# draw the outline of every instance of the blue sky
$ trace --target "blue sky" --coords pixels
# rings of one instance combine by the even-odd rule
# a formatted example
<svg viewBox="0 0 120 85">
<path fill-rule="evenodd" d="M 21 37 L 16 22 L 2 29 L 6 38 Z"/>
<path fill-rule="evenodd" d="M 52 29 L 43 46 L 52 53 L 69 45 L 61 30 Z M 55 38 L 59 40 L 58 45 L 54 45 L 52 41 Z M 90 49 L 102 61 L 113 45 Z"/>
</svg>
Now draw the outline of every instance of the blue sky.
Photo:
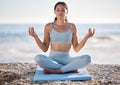
<svg viewBox="0 0 120 85">
<path fill-rule="evenodd" d="M 55 6 L 56 2 L 61 1 L 61 0 L 0 0 L 0 23 L 45 23 L 53 21 L 55 16 L 54 13 L 54 4 Z M 70 22 L 81 23 L 120 23 L 120 0 L 62 0 L 67 3 L 69 11 L 68 15 L 67 15 Z"/>
</svg>

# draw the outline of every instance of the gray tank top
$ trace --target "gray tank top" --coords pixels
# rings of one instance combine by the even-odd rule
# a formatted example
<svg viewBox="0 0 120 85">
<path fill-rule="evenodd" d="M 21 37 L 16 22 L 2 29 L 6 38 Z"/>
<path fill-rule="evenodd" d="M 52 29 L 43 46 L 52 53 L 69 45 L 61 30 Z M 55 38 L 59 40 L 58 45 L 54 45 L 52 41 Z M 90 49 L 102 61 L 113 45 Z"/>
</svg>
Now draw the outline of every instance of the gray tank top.
<svg viewBox="0 0 120 85">
<path fill-rule="evenodd" d="M 52 29 L 50 35 L 50 40 L 52 44 L 71 44 L 72 42 L 72 32 L 70 28 L 70 26 L 68 26 L 68 30 L 64 32 L 60 32 L 55 30 L 54 27 L 54 23 L 52 23 Z"/>
</svg>

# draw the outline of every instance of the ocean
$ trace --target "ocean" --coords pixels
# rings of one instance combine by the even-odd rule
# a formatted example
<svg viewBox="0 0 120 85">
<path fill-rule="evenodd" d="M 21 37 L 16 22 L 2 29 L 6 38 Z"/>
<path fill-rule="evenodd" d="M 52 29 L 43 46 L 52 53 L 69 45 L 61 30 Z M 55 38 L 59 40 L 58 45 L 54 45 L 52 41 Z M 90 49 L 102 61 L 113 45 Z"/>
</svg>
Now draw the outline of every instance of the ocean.
<svg viewBox="0 0 120 85">
<path fill-rule="evenodd" d="M 44 28 L 45 24 L 0 24 L 0 63 L 20 62 L 34 62 L 34 57 L 38 54 L 43 54 L 48 55 L 49 53 L 49 49 L 48 52 L 44 53 L 39 48 L 32 37 L 28 35 L 28 29 L 31 25 L 32 26 L 35 28 L 35 31 L 38 35 L 41 40 L 43 40 L 44 30 Z M 97 64 L 120 64 L 120 24 L 76 24 L 79 40 L 80 41 L 84 36 L 87 32 L 88 28 L 94 28 L 95 30 L 95 35 L 87 41 L 86 45 L 78 52 L 77 53 L 72 49 L 70 50 L 70 54 L 72 57 L 82 55 L 87 54 L 91 55 L 92 59 L 92 63 Z"/>
</svg>

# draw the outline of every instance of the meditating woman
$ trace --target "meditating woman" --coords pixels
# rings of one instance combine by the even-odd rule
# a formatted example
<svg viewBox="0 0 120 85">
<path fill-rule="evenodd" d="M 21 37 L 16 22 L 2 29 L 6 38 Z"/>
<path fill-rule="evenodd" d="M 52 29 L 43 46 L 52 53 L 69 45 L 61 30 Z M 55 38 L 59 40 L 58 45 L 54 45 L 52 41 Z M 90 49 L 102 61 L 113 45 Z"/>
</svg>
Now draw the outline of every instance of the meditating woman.
<svg viewBox="0 0 120 85">
<path fill-rule="evenodd" d="M 77 30 L 75 24 L 68 22 L 67 18 L 66 16 L 68 12 L 68 8 L 65 2 L 57 2 L 54 8 L 54 12 L 56 16 L 54 20 L 54 22 L 51 22 L 45 25 L 44 34 L 44 38 L 43 42 L 40 40 L 35 32 L 33 27 L 29 27 L 29 35 L 31 35 L 35 40 L 40 49 L 45 52 L 48 50 L 48 49 L 50 45 L 50 52 L 49 56 L 48 56 L 41 54 L 37 55 L 35 58 L 36 63 L 41 67 L 44 69 L 44 73 L 55 74 L 64 73 L 66 72 L 77 71 L 77 70 L 86 66 L 91 62 L 91 57 L 88 55 L 83 55 L 75 57 L 71 57 L 69 54 L 69 52 L 71 48 L 72 45 L 73 47 L 73 49 L 77 52 L 81 50 L 81 49 L 85 44 L 88 39 L 94 35 L 95 30 L 90 28 L 89 27 L 88 32 L 81 41 L 82 42 L 78 43 Z"/>
</svg>

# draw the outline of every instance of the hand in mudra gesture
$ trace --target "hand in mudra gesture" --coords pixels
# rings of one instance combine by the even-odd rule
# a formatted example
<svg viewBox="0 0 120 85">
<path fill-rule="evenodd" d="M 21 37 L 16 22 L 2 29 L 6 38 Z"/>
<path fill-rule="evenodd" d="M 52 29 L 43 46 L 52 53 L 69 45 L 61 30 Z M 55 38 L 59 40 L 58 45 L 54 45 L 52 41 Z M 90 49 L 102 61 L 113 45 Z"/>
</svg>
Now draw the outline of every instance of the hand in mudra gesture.
<svg viewBox="0 0 120 85">
<path fill-rule="evenodd" d="M 29 33 L 29 35 L 33 36 L 31 37 L 36 37 L 37 35 L 34 30 L 34 27 L 29 27 L 29 31 L 28 29 Z"/>
<path fill-rule="evenodd" d="M 88 38 L 92 37 L 94 35 L 95 31 L 95 29 L 92 29 L 90 28 L 89 27 L 88 32 L 86 36 Z"/>
</svg>

